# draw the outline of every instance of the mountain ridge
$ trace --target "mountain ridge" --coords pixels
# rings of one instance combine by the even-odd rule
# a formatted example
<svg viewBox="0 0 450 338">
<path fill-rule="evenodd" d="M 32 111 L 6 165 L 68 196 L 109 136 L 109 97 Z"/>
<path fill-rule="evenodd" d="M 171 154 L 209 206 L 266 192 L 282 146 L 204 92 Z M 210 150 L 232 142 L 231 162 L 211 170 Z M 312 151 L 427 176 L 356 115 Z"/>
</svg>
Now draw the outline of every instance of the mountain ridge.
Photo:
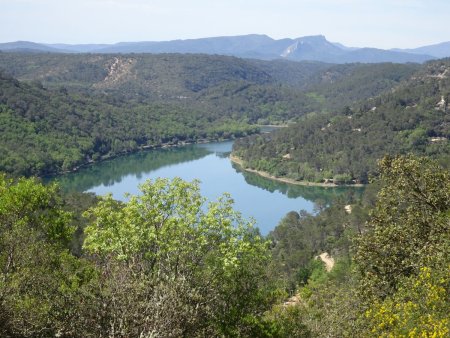
<svg viewBox="0 0 450 338">
<path fill-rule="evenodd" d="M 450 56 L 450 42 L 444 42 L 440 44 L 420 47 L 413 49 L 394 49 L 388 50 L 376 48 L 363 48 L 349 47 L 337 42 L 330 42 L 322 35 L 317 35 L 294 38 L 275 39 L 263 34 L 250 34 L 246 35 L 209 37 L 196 39 L 181 39 L 166 41 L 155 41 L 121 42 L 113 44 L 42 44 L 33 42 L 23 41 L 0 43 L 0 51 L 5 52 L 89 53 L 106 54 L 159 53 L 210 54 L 229 55 L 244 58 L 249 58 L 267 60 L 283 59 L 295 61 L 316 61 L 332 63 L 350 63 L 354 62 L 369 63 L 389 62 L 402 63 L 412 62 L 419 63 L 438 58 Z"/>
<path fill-rule="evenodd" d="M 450 41 L 446 42 L 443 42 L 431 45 L 424 46 L 416 48 L 410 49 L 393 49 L 393 51 L 400 51 L 409 53 L 422 54 L 429 54 L 436 57 L 440 58 L 444 58 L 450 56 Z"/>
</svg>

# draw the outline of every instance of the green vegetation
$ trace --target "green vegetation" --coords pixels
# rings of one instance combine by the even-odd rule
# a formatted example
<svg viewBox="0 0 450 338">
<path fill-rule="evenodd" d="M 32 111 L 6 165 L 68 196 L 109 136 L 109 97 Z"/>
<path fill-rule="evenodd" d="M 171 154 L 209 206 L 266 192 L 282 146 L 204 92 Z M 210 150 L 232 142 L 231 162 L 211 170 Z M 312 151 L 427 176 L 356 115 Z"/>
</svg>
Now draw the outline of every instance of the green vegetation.
<svg viewBox="0 0 450 338">
<path fill-rule="evenodd" d="M 272 266 L 274 273 L 278 274 L 280 279 L 285 281 L 286 286 L 290 292 L 294 292 L 298 285 L 304 285 L 317 268 L 322 268 L 322 264 L 310 260 L 321 252 L 328 252 L 333 255 L 338 254 L 346 263 L 350 258 L 350 238 L 361 232 L 367 217 L 367 211 L 368 207 L 359 200 L 355 200 L 353 196 L 340 197 L 328 207 L 318 205 L 316 216 L 303 211 L 299 213 L 294 211 L 287 214 L 269 236 L 273 243 L 272 256 Z M 344 207 L 352 202 L 352 214 L 347 214 Z"/>
<path fill-rule="evenodd" d="M 21 82 L 0 73 L 0 170 L 19 175 L 43 175 L 70 170 L 80 165 L 103 158 L 138 150 L 144 147 L 153 147 L 165 144 L 177 144 L 181 142 L 194 142 L 201 139 L 214 139 L 236 137 L 255 132 L 258 128 L 249 126 L 245 121 L 237 121 L 230 118 L 217 116 L 171 104 L 136 104 L 128 105 L 126 101 L 111 103 L 109 96 L 94 96 L 75 94 L 45 89 L 39 84 Z"/>
<path fill-rule="evenodd" d="M 450 165 L 450 122 L 447 108 L 450 90 L 450 78 L 447 74 L 450 67 L 450 61 L 443 60 L 429 63 L 408 81 L 403 83 L 393 91 L 368 100 L 353 107 L 328 113 L 307 115 L 297 123 L 274 133 L 255 136 L 239 140 L 234 145 L 234 154 L 243 160 L 245 167 L 271 173 L 272 175 L 314 182 L 333 181 L 339 184 L 355 182 L 368 183 L 369 177 L 377 174 L 376 161 L 387 154 L 392 155 L 414 153 L 438 159 L 445 166 Z"/>
<path fill-rule="evenodd" d="M 200 197 L 198 183 L 186 183 L 177 178 L 170 182 L 160 179 L 141 186 L 142 196 L 132 197 L 126 205 L 121 206 L 109 196 L 87 212 L 95 220 L 85 230 L 84 249 L 98 257 L 98 266 L 110 265 L 110 278 L 106 282 L 112 289 L 112 296 L 115 301 L 107 311 L 110 318 L 121 318 L 117 321 L 111 321 L 111 330 L 125 330 L 124 335 L 150 335 L 153 331 L 162 336 L 190 336 L 194 335 L 213 336 L 224 334 L 228 336 L 242 335 L 247 328 L 244 324 L 265 308 L 266 296 L 261 278 L 268 258 L 265 241 L 232 208 L 231 199 L 225 195 L 218 203 L 209 203 L 207 212 L 203 211 L 204 198 Z M 142 318 L 138 325 L 134 324 L 136 317 Z M 137 287 L 142 293 L 134 293 Z"/>
<path fill-rule="evenodd" d="M 206 139 L 226 139 L 244 136 L 257 132 L 256 124 L 276 124 L 297 120 L 305 115 L 311 116 L 316 112 L 332 112 L 392 89 L 419 69 L 419 65 L 396 65 L 390 64 L 368 65 L 331 65 L 313 62 L 291 62 L 248 60 L 224 56 L 165 54 L 100 55 L 78 54 L 28 54 L 0 53 L 0 119 L 1 125 L 0 170 L 18 175 L 45 175 L 70 171 L 90 162 L 146 148 L 170 144 L 179 144 Z M 412 134 L 411 140 L 421 135 Z"/>
<path fill-rule="evenodd" d="M 104 336 L 127 337 L 353 337 L 357 336 L 444 337 L 449 335 L 450 235 L 449 117 L 450 63 L 448 59 L 417 65 L 334 65 L 244 60 L 231 57 L 198 55 L 35 55 L 0 53 L 0 67 L 11 73 L 0 72 L 0 169 L 16 179 L 0 174 L 0 335 L 7 337 L 97 337 Z M 255 135 L 236 141 L 234 151 L 247 166 L 282 177 L 319 182 L 330 180 L 339 184 L 368 181 L 374 175 L 375 179 L 363 193 L 341 194 L 330 204 L 331 193 L 311 194 L 319 197 L 314 214 L 294 211 L 288 214 L 266 239 L 233 209 L 231 197 L 226 195 L 216 202 L 207 203 L 199 192 L 198 182 L 158 180 L 141 185 L 141 194 L 121 203 L 108 196 L 99 198 L 86 194 L 61 192 L 56 185 L 43 185 L 34 178 L 16 177 L 65 172 L 87 163 L 142 149 L 216 139 L 234 138 L 258 132 L 255 123 L 281 123 L 289 121 L 298 123 L 269 134 Z M 329 272 L 316 256 L 327 251 L 336 261 Z M 247 174 L 246 179 L 273 189 L 269 181 Z M 110 180 L 127 165 L 126 161 L 111 171 Z M 155 166 L 161 165 L 158 155 L 149 158 Z M 194 158 L 204 156 L 201 151 L 188 154 Z M 287 304 L 282 302 L 292 295 L 297 297 Z M 300 187 L 288 191 L 293 195 L 304 188 Z"/>
<path fill-rule="evenodd" d="M 233 164 L 233 168 L 244 176 L 246 183 L 253 185 L 271 192 L 279 191 L 291 198 L 296 198 L 300 196 L 311 201 L 317 201 L 324 204 L 331 204 L 331 202 L 336 202 L 339 196 L 346 196 L 349 192 L 349 188 L 354 199 L 360 198 L 364 189 L 362 186 L 361 188 L 355 187 L 334 187 L 329 189 L 321 187 L 301 185 L 293 185 L 267 178 L 254 173 L 243 170 L 238 164 Z"/>
<path fill-rule="evenodd" d="M 381 178 L 386 183 L 378 195 L 378 202 L 368 223 L 368 232 L 356 241 L 355 260 L 360 275 L 359 292 L 364 305 L 367 309 L 365 315 L 368 320 L 367 331 L 378 335 L 426 335 L 440 337 L 448 335 L 450 327 L 448 316 L 450 306 L 448 302 L 450 279 L 449 270 L 450 236 L 450 174 L 429 160 L 406 157 L 393 159 L 387 158 L 380 163 Z"/>
<path fill-rule="evenodd" d="M 0 179 L 0 335 L 7 337 L 46 337 L 51 336 L 84 337 L 113 336 L 266 337 L 323 337 L 386 336 L 411 337 L 427 336 L 446 337 L 450 331 L 448 296 L 450 292 L 449 258 L 450 250 L 450 174 L 430 159 L 410 157 L 383 158 L 380 164 L 380 184 L 367 187 L 362 198 L 342 196 L 331 206 L 317 205 L 317 214 L 290 212 L 266 240 L 259 235 L 256 229 L 233 210 L 231 198 L 225 195 L 216 202 L 208 203 L 200 196 L 197 182 L 188 183 L 178 179 L 149 181 L 141 186 L 141 196 L 131 196 L 127 203 L 118 202 L 107 196 L 97 199 L 89 195 L 61 195 L 56 185 L 45 186 L 33 179 Z M 316 256 L 326 251 L 336 260 L 329 273 Z M 288 294 L 296 294 L 295 299 L 283 304 Z"/>
<path fill-rule="evenodd" d="M 89 222 L 84 231 L 83 251 L 80 258 L 70 253 L 70 239 L 75 229 L 71 222 L 72 214 L 63 209 L 63 200 L 59 197 L 56 186 L 44 186 L 31 179 L 24 179 L 14 182 L 1 176 L 0 181 L 0 249 L 1 278 L 0 289 L 1 336 L 22 336 L 45 337 L 58 335 L 83 337 L 114 336 L 250 336 L 250 332 L 256 332 L 262 313 L 274 299 L 265 276 L 265 267 L 269 258 L 267 244 L 252 226 L 233 211 L 231 199 L 226 196 L 204 209 L 205 200 L 199 195 L 199 184 L 183 182 L 179 179 L 148 182 L 141 186 L 142 195 L 132 197 L 127 204 L 116 202 L 108 195 L 89 208 L 85 214 Z"/>
<path fill-rule="evenodd" d="M 450 331 L 449 311 L 450 277 L 449 273 L 450 261 L 450 173 L 429 159 L 409 156 L 392 158 L 386 157 L 380 163 L 380 187 L 370 186 L 362 199 L 351 203 L 352 213 L 344 212 L 343 201 L 321 211 L 315 216 L 305 214 L 289 213 L 272 234 L 273 246 L 272 271 L 283 277 L 285 287 L 297 293 L 298 300 L 287 307 L 275 306 L 268 316 L 282 317 L 282 324 L 288 330 L 303 323 L 311 337 L 447 337 Z M 334 268 L 328 274 L 321 263 L 312 258 L 325 250 L 335 258 Z M 304 333 L 296 335 L 294 330 L 285 336 L 310 337 Z"/>
</svg>

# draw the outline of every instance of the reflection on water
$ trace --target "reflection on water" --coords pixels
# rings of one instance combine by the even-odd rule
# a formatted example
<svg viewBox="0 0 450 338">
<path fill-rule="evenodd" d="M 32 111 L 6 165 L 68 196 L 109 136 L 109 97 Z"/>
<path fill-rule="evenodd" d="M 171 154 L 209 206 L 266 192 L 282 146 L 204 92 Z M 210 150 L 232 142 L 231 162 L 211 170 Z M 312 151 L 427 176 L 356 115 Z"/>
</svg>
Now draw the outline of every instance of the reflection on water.
<svg viewBox="0 0 450 338">
<path fill-rule="evenodd" d="M 179 163 L 187 162 L 199 159 L 211 153 L 207 148 L 193 145 L 184 146 L 184 147 L 149 150 L 118 157 L 91 165 L 83 168 L 76 172 L 60 176 L 47 178 L 46 181 L 58 181 L 63 190 L 68 191 L 85 191 L 99 185 L 110 186 L 121 183 L 123 178 L 128 175 L 134 175 L 138 178 L 142 178 L 147 173 L 165 166 L 175 165 Z"/>
<path fill-rule="evenodd" d="M 276 181 L 256 174 L 257 173 L 248 172 L 244 170 L 237 164 L 233 163 L 233 168 L 244 176 L 245 180 L 248 184 L 256 186 L 271 192 L 279 191 L 284 194 L 289 198 L 295 199 L 300 197 L 314 202 L 319 201 L 330 203 L 339 196 L 343 196 L 350 193 L 355 198 L 361 197 L 364 190 L 364 187 L 331 187 L 311 186 L 288 184 L 288 183 Z"/>
<path fill-rule="evenodd" d="M 243 171 L 229 160 L 228 156 L 232 148 L 232 141 L 193 145 L 174 148 L 150 150 L 115 158 L 110 160 L 94 164 L 81 169 L 77 172 L 54 178 L 47 178 L 47 182 L 57 180 L 65 191 L 90 191 L 101 195 L 111 192 L 116 199 L 125 200 L 124 193 L 139 194 L 138 185 L 148 179 L 154 179 L 158 177 L 172 178 L 176 176 L 188 181 L 198 178 L 201 182 L 201 193 L 209 200 L 215 200 L 225 192 L 230 193 L 235 202 L 235 209 L 241 212 L 245 218 L 254 217 L 262 234 L 266 234 L 273 229 L 287 212 L 304 210 L 312 212 L 314 208 L 314 202 L 320 200 L 322 204 L 331 202 L 334 197 L 350 192 L 359 194 L 363 189 L 347 188 L 329 188 L 291 185 L 286 183 L 274 181 L 256 174 Z"/>
</svg>

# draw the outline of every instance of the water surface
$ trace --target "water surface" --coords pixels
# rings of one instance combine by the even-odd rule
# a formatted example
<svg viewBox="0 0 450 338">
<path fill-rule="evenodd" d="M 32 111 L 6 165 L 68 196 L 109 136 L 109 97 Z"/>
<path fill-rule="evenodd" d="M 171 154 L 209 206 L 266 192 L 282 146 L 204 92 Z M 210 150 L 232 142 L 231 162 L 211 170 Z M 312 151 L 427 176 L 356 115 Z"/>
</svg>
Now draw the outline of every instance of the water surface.
<svg viewBox="0 0 450 338">
<path fill-rule="evenodd" d="M 345 192 L 350 188 L 327 188 L 291 185 L 261 177 L 255 174 L 242 171 L 239 167 L 231 162 L 228 158 L 232 145 L 232 141 L 183 146 L 174 148 L 150 150 L 132 154 L 102 162 L 83 168 L 77 172 L 55 178 L 65 191 L 86 191 L 101 195 L 112 193 L 117 200 L 125 200 L 125 193 L 139 194 L 138 185 L 149 179 L 153 180 L 158 177 L 172 178 L 179 177 L 188 181 L 200 179 L 201 194 L 209 200 L 215 200 L 225 192 L 230 193 L 235 203 L 235 209 L 239 211 L 247 218 L 254 217 L 262 234 L 270 232 L 289 211 L 297 211 L 304 210 L 312 212 L 314 208 L 314 202 L 318 200 L 329 204 L 334 197 Z"/>
</svg>

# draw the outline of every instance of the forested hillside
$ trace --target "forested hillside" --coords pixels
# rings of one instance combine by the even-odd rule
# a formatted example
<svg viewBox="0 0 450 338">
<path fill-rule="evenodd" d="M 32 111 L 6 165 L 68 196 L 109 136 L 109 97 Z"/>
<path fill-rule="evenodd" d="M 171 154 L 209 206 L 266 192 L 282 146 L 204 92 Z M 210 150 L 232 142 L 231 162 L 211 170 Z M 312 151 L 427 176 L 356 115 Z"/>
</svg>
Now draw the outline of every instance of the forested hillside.
<svg viewBox="0 0 450 338">
<path fill-rule="evenodd" d="M 273 244 L 271 267 L 271 274 L 279 276 L 295 295 L 282 305 L 273 307 L 268 317 L 276 320 L 285 337 L 447 337 L 450 331 L 449 311 L 450 277 L 449 271 L 450 235 L 450 173 L 427 158 L 405 157 L 384 157 L 379 164 L 380 176 L 376 183 L 369 185 L 362 199 L 336 200 L 331 207 L 320 208 L 316 215 L 292 212 L 283 219 L 270 236 Z M 318 256 L 326 252 L 335 260 L 331 270 L 327 271 Z"/>
<path fill-rule="evenodd" d="M 450 119 L 448 103 L 450 96 L 450 61 L 447 59 L 426 64 L 409 79 L 403 82 L 390 91 L 345 108 L 321 114 L 308 114 L 297 123 L 274 133 L 250 137 L 237 141 L 234 146 L 234 154 L 242 159 L 246 167 L 267 172 L 274 175 L 293 179 L 320 182 L 333 180 L 337 183 L 368 182 L 370 176 L 377 174 L 376 161 L 386 154 L 403 154 L 412 153 L 426 155 L 437 159 L 447 167 L 450 163 Z M 345 91 L 346 83 L 340 83 L 335 87 Z M 333 87 L 328 87 L 328 96 L 333 91 Z"/>
<path fill-rule="evenodd" d="M 29 83 L 21 82 L 0 73 L 0 171 L 29 176 L 53 173 L 72 169 L 82 164 L 97 160 L 105 156 L 111 156 L 143 148 L 183 142 L 194 142 L 200 139 L 212 139 L 236 137 L 255 132 L 256 128 L 248 125 L 245 120 L 232 119 L 218 114 L 170 103 L 141 104 L 128 102 L 112 96 L 69 93 L 65 90 L 46 89 L 39 83 L 33 82 Z"/>
<path fill-rule="evenodd" d="M 310 92 L 318 91 L 323 95 L 329 92 L 331 98 L 340 95 L 340 99 L 348 95 L 340 89 L 357 91 L 348 100 L 361 99 L 376 95 L 410 76 L 421 67 L 417 64 L 354 64 L 338 65 L 316 62 L 264 61 L 238 58 L 218 55 L 160 54 L 99 55 L 85 54 L 68 55 L 64 54 L 28 54 L 0 53 L 0 66 L 7 74 L 20 80 L 39 80 L 47 88 L 64 86 L 67 90 L 76 90 L 89 89 L 89 91 L 112 92 L 131 99 L 146 99 L 181 100 L 194 99 L 205 89 L 211 90 L 226 83 L 247 83 L 253 85 L 283 84 Z"/>
<path fill-rule="evenodd" d="M 0 170 L 23 175 L 42 175 L 74 169 L 78 166 L 105 157 L 149 147 L 208 139 L 237 137 L 256 132 L 254 124 L 283 123 L 296 120 L 312 112 L 332 112 L 392 89 L 416 72 L 419 66 L 386 64 L 368 65 L 333 65 L 310 62 L 301 62 L 246 60 L 224 56 L 166 54 L 99 55 L 21 54 L 0 53 L 1 82 L 0 87 L 0 105 L 2 122 Z"/>
<path fill-rule="evenodd" d="M 0 174 L 0 336 L 5 337 L 96 337 L 100 336 L 229 337 L 341 337 L 404 336 L 447 337 L 449 332 L 449 310 L 450 198 L 450 173 L 429 159 L 409 156 L 383 159 L 380 163 L 380 181 L 367 189 L 362 199 L 341 198 L 330 206 L 318 205 L 316 215 L 292 211 L 265 240 L 252 225 L 233 210 L 231 197 L 225 195 L 216 202 L 208 203 L 200 196 L 198 182 L 185 182 L 179 179 L 148 181 L 141 186 L 141 194 L 124 203 L 114 201 L 111 196 L 97 198 L 87 195 L 62 195 L 55 185 L 45 186 L 33 179 L 8 179 Z M 329 272 L 316 257 L 326 251 L 335 259 Z"/>
</svg>

